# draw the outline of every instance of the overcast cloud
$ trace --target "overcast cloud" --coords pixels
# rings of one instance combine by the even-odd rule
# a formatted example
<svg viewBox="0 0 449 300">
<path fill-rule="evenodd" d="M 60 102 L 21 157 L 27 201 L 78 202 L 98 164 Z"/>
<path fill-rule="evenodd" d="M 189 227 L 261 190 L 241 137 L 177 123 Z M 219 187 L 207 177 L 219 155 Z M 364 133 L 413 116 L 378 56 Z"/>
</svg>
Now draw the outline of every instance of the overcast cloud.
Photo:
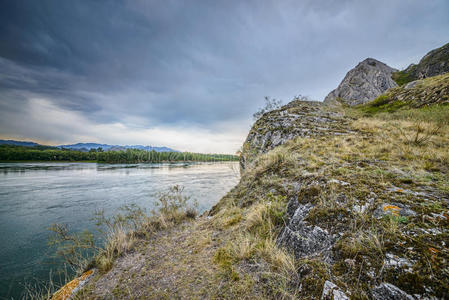
<svg viewBox="0 0 449 300">
<path fill-rule="evenodd" d="M 367 57 L 373 57 L 399 69 L 419 60 L 428 51 L 449 42 L 449 2 L 445 0 L 363 1 L 283 1 L 279 0 L 229 1 L 39 1 L 9 0 L 0 3 L 0 138 L 31 140 L 52 144 L 87 142 L 165 146 L 190 151 L 233 153 L 240 147 L 250 127 L 252 114 L 263 102 L 264 95 L 279 98 L 285 103 L 298 93 L 319 101 L 338 85 L 348 70 Z"/>
</svg>

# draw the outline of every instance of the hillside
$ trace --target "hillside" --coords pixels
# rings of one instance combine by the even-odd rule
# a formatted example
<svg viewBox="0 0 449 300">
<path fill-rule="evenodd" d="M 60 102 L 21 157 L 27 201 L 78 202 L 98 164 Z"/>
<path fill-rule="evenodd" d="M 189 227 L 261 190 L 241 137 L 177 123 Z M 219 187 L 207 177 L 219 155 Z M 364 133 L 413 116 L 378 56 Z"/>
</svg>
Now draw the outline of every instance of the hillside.
<svg viewBox="0 0 449 300">
<path fill-rule="evenodd" d="M 418 85 L 396 89 L 381 106 L 376 102 L 350 108 L 328 106 L 314 102 L 293 102 L 278 110 L 267 113 L 253 126 L 243 147 L 241 180 L 239 184 L 214 206 L 208 214 L 193 219 L 187 211 L 162 211 L 160 216 L 143 222 L 124 239 L 110 249 L 120 249 L 114 262 L 105 269 L 103 259 L 97 259 L 97 267 L 100 271 L 76 297 L 83 299 L 110 298 L 121 299 L 140 298 L 159 299 L 163 298 L 290 299 L 445 299 L 449 297 L 449 271 L 448 267 L 449 219 L 449 107 L 446 103 L 446 88 L 440 88 L 440 97 L 425 101 L 425 106 L 415 104 L 417 99 L 408 97 L 414 94 L 430 94 L 435 80 L 446 85 L 447 77 L 426 79 Z M 401 94 L 401 107 L 389 105 Z"/>
<path fill-rule="evenodd" d="M 393 74 L 393 80 L 395 80 L 398 85 L 402 85 L 412 81 L 425 78 L 443 74 L 449 72 L 449 43 L 441 47 L 433 50 L 428 53 L 422 58 L 418 64 L 412 64 L 404 70 L 397 72 Z"/>
<path fill-rule="evenodd" d="M 29 147 L 42 146 L 34 142 L 26 141 L 7 140 L 6 140 L 0 140 L 0 145 L 13 145 L 20 146 Z"/>
</svg>

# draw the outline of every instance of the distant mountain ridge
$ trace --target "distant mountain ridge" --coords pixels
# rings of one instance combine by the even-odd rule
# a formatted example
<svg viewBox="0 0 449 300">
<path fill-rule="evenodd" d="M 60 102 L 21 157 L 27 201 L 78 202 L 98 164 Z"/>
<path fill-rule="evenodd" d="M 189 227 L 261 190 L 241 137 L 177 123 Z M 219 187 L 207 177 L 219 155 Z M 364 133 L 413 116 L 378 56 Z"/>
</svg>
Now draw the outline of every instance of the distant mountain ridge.
<svg viewBox="0 0 449 300">
<path fill-rule="evenodd" d="M 11 145 L 24 146 L 29 147 L 38 146 L 40 145 L 34 142 L 24 141 L 6 140 L 0 140 L 0 145 L 4 144 Z"/>
<path fill-rule="evenodd" d="M 139 145 L 114 145 L 94 143 L 77 143 L 73 144 L 54 146 L 57 148 L 62 148 L 81 151 L 88 151 L 91 149 L 96 149 L 101 148 L 105 151 L 119 151 L 129 149 L 136 149 L 149 151 L 164 152 L 180 152 L 178 151 L 167 147 L 161 146 L 163 147 L 158 147 Z M 45 146 L 34 142 L 25 141 L 7 140 L 0 140 L 0 144 L 14 145 L 21 146 L 29 147 L 40 146 Z"/>
</svg>

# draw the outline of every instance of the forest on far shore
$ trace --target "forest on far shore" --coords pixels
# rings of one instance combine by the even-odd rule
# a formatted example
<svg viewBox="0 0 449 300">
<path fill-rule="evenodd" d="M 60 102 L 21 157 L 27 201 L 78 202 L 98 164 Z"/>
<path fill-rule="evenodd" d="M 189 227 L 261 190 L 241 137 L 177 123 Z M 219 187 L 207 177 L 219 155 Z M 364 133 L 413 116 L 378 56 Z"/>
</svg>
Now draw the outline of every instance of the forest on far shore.
<svg viewBox="0 0 449 300">
<path fill-rule="evenodd" d="M 87 152 L 67 149 L 62 149 L 49 146 L 38 146 L 30 147 L 11 145 L 0 145 L 0 161 L 4 162 L 23 161 L 69 161 L 71 162 L 84 161 L 104 163 L 149 163 L 166 162 L 187 161 L 210 162 L 235 161 L 239 159 L 238 155 L 220 154 L 207 154 L 184 152 L 161 152 L 132 149 L 117 151 L 104 151 L 100 148 L 91 150 Z"/>
</svg>

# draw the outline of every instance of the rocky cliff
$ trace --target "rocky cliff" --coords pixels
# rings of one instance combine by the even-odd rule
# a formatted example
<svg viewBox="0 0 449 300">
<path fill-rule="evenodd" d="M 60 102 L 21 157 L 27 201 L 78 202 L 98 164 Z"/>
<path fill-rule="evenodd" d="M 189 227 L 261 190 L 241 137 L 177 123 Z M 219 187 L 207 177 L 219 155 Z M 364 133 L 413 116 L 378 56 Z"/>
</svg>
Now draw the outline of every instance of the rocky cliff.
<svg viewBox="0 0 449 300">
<path fill-rule="evenodd" d="M 330 104 L 335 103 L 338 99 L 351 106 L 365 103 L 370 101 L 391 88 L 397 86 L 396 82 L 392 78 L 392 74 L 398 70 L 392 68 L 385 64 L 372 58 L 367 58 L 347 73 L 343 80 L 336 89 L 329 93 L 324 100 L 325 103 Z"/>
<path fill-rule="evenodd" d="M 418 64 L 412 64 L 407 68 L 405 70 L 397 72 L 393 74 L 393 79 L 400 85 L 402 85 L 412 81 L 425 78 L 443 74 L 449 72 L 449 43 L 441 47 L 433 50 L 428 53 L 422 58 Z"/>
</svg>

